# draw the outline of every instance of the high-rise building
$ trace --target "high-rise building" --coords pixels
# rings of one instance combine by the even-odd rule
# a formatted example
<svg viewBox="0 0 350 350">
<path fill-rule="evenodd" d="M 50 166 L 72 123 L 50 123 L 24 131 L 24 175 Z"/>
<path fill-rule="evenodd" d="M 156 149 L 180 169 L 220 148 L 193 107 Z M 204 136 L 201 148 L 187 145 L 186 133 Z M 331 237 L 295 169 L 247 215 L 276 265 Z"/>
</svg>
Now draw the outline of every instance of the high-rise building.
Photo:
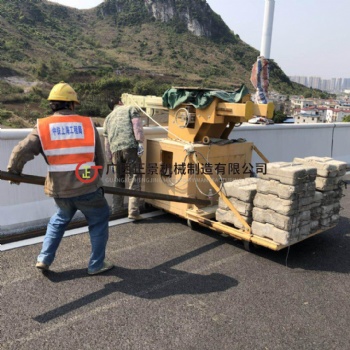
<svg viewBox="0 0 350 350">
<path fill-rule="evenodd" d="M 350 88 L 350 78 L 344 78 L 343 80 L 343 84 L 342 88 L 343 90 L 348 89 Z"/>
<path fill-rule="evenodd" d="M 346 89 L 350 89 L 350 78 L 341 78 L 323 79 L 319 77 L 309 76 L 311 77 L 301 76 L 289 76 L 290 80 L 297 83 L 304 85 L 307 87 L 311 87 L 315 89 L 319 89 L 323 91 L 332 92 L 331 93 L 344 91 Z"/>
<path fill-rule="evenodd" d="M 335 91 L 336 85 L 336 78 L 332 78 L 331 80 L 330 91 L 333 91 L 331 92 Z"/>
<path fill-rule="evenodd" d="M 326 79 L 323 79 L 321 85 L 321 90 L 324 91 L 330 91 L 330 80 Z"/>
<path fill-rule="evenodd" d="M 338 92 L 342 91 L 342 78 L 337 78 L 336 80 L 335 91 Z"/>
<path fill-rule="evenodd" d="M 310 87 L 314 88 L 315 89 L 321 89 L 321 80 L 323 80 L 319 77 L 310 77 L 309 80 Z"/>
</svg>

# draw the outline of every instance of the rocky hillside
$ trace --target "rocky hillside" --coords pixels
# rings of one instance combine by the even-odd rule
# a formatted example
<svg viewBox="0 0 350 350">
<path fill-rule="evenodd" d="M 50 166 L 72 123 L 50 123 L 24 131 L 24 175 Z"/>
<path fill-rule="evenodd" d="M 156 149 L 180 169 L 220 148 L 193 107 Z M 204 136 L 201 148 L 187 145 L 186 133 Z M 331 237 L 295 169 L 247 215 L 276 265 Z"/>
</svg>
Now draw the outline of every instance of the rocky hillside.
<svg viewBox="0 0 350 350">
<path fill-rule="evenodd" d="M 43 111 L 43 97 L 47 95 L 48 88 L 61 80 L 69 82 L 77 89 L 81 97 L 95 104 L 97 99 L 104 100 L 109 96 L 120 91 L 143 94 L 159 94 L 172 85 L 210 87 L 232 89 L 244 83 L 248 88 L 252 89 L 249 79 L 252 66 L 259 53 L 240 39 L 238 34 L 231 31 L 218 15 L 213 12 L 205 0 L 105 0 L 101 5 L 89 10 L 79 10 L 63 6 L 43 0 L 0 0 L 0 80 L 0 96 L 3 104 L 0 108 L 14 109 L 18 113 L 24 113 L 14 107 L 19 103 L 36 103 L 38 113 Z M 284 93 L 301 93 L 306 88 L 291 82 L 275 62 L 271 62 L 271 88 Z M 8 78 L 18 78 L 37 83 L 32 89 L 26 89 L 21 85 L 12 85 L 11 89 L 16 91 L 9 96 Z M 107 112 L 100 109 L 89 113 L 98 114 Z"/>
</svg>

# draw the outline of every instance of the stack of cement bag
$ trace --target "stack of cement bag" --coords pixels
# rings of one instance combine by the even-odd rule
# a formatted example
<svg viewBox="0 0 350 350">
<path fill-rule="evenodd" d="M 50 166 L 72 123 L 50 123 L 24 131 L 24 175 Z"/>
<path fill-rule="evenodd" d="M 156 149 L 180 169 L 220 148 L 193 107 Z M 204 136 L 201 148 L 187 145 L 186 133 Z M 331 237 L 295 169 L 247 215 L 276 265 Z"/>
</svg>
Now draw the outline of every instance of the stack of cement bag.
<svg viewBox="0 0 350 350">
<path fill-rule="evenodd" d="M 311 157 L 303 159 L 297 158 L 292 162 L 278 162 L 266 164 L 266 174 L 259 173 L 257 178 L 249 178 L 225 183 L 223 191 L 235 208 L 252 228 L 252 234 L 270 239 L 277 243 L 284 245 L 292 244 L 306 237 L 315 231 L 335 225 L 339 219 L 340 199 L 342 194 L 339 188 L 341 177 L 346 173 L 346 163 L 336 161 L 330 158 L 322 158 Z M 238 228 L 243 228 L 243 225 L 222 199 L 219 199 L 218 208 L 216 212 L 216 221 L 231 224 Z"/>
<path fill-rule="evenodd" d="M 289 162 L 277 162 L 273 163 L 268 163 L 266 169 L 266 174 L 259 174 L 259 179 L 257 187 L 257 192 L 254 201 L 252 232 L 255 235 L 270 239 L 280 244 L 285 245 L 294 243 L 308 236 L 311 231 L 311 214 L 310 207 L 315 198 L 315 180 L 317 173 L 316 168 Z"/>
<path fill-rule="evenodd" d="M 346 172 L 347 163 L 338 161 L 328 157 L 309 157 L 305 158 L 295 158 L 294 162 L 317 168 L 317 176 L 315 180 L 316 190 L 315 202 L 319 202 L 319 206 L 315 205 L 311 208 L 311 228 L 312 232 L 336 225 L 339 220 L 340 204 L 340 200 L 343 194 L 342 179 Z"/>
<path fill-rule="evenodd" d="M 257 186 L 258 178 L 247 178 L 245 179 L 235 180 L 235 181 L 224 183 L 222 191 L 225 195 L 248 224 L 251 225 L 252 221 L 253 201 L 257 190 Z M 231 224 L 240 229 L 244 227 L 240 220 L 234 214 L 230 209 L 228 205 L 219 197 L 218 208 L 216 214 L 216 220 L 220 222 Z"/>
</svg>

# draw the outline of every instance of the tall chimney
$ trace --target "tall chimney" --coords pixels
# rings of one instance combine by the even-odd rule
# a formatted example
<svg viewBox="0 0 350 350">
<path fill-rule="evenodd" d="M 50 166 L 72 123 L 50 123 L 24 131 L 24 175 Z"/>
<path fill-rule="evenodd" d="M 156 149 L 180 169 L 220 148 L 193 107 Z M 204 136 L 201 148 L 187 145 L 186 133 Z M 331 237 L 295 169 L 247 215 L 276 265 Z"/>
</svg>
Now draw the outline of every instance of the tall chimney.
<svg viewBox="0 0 350 350">
<path fill-rule="evenodd" d="M 272 37 L 273 22 L 274 12 L 275 0 L 265 0 L 265 7 L 264 20 L 262 36 L 260 55 L 263 56 L 268 59 L 270 58 L 271 43 Z"/>
</svg>

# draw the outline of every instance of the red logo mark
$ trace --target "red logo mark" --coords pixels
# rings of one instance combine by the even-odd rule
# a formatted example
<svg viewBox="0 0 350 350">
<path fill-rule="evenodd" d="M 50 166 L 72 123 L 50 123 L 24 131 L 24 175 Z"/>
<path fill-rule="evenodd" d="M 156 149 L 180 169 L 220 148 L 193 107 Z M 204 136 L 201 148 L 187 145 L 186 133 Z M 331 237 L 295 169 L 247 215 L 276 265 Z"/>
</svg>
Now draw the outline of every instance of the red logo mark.
<svg viewBox="0 0 350 350">
<path fill-rule="evenodd" d="M 80 167 L 84 164 L 86 164 L 83 162 L 78 164 L 75 170 L 75 174 L 77 178 L 79 181 L 87 184 L 92 182 L 96 179 L 98 174 L 98 170 L 104 168 L 101 166 L 85 166 L 83 167 L 85 171 L 84 172 L 81 177 L 79 171 Z M 91 176 L 91 169 L 93 169 L 94 170 L 92 178 Z"/>
</svg>

